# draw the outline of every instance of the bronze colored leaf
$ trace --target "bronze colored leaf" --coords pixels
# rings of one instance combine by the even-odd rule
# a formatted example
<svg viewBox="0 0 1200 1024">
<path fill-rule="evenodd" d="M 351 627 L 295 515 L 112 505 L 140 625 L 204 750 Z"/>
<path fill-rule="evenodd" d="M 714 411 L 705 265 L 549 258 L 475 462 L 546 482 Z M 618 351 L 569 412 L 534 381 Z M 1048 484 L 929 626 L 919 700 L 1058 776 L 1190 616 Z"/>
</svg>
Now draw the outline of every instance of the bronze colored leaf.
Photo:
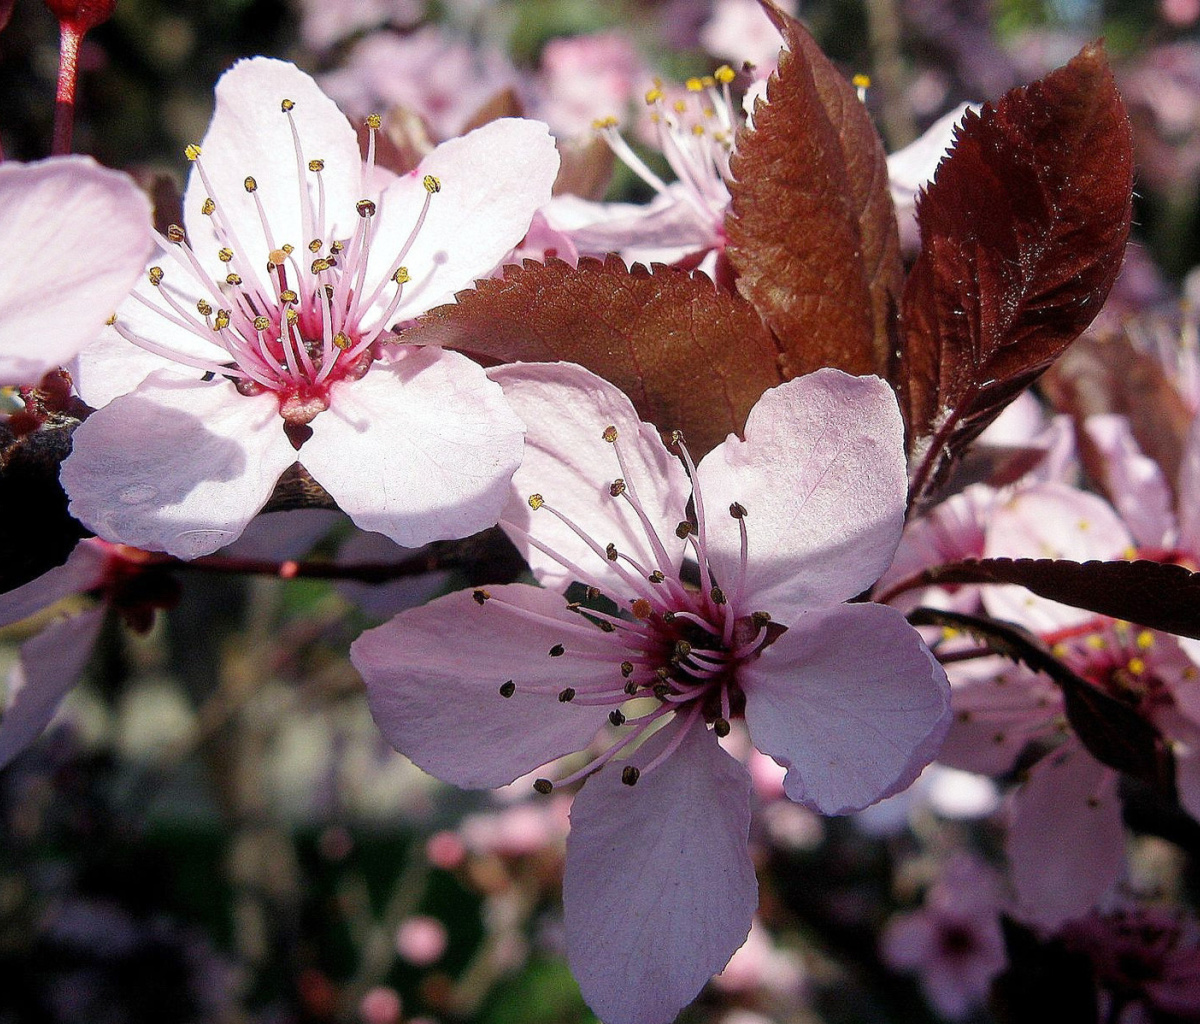
<svg viewBox="0 0 1200 1024">
<path fill-rule="evenodd" d="M 965 560 L 931 568 L 898 584 L 880 599 L 889 599 L 902 592 L 930 585 L 970 584 L 1017 584 L 1042 597 L 1173 634 L 1200 639 L 1200 572 L 1193 572 L 1180 565 L 1143 560 L 1078 562 L 1062 559 L 1026 559 L 990 558 Z"/>
<path fill-rule="evenodd" d="M 896 310 L 903 280 L 897 226 L 882 143 L 855 89 L 821 52 L 806 29 L 771 3 L 762 4 L 783 35 L 787 46 L 767 87 L 768 103 L 756 105 L 753 130 L 740 133 L 732 162 L 731 213 L 727 219 L 728 255 L 737 272 L 739 291 L 754 304 L 780 341 L 785 375 L 795 376 L 829 365 L 856 374 L 887 374 Z"/>
<path fill-rule="evenodd" d="M 617 256 L 605 260 L 583 259 L 576 269 L 559 260 L 505 267 L 503 279 L 480 281 L 475 290 L 458 293 L 456 304 L 434 308 L 403 334 L 404 341 L 447 346 L 496 362 L 523 361 L 575 361 L 609 380 L 628 394 L 642 417 L 665 430 L 682 429 L 696 457 L 743 427 L 748 411 L 764 390 L 781 382 L 776 346 L 754 309 L 739 297 L 717 289 L 706 277 L 663 266 L 627 268 Z"/>
<path fill-rule="evenodd" d="M 1007 94 L 995 105 L 965 116 L 953 149 L 917 206 L 923 247 L 907 281 L 902 304 L 904 339 L 897 383 L 908 425 L 914 500 L 919 502 L 948 462 L 1057 357 L 1094 318 L 1120 268 L 1131 217 L 1132 159 L 1130 125 L 1101 46 L 1095 43 L 1046 78 Z"/>
</svg>

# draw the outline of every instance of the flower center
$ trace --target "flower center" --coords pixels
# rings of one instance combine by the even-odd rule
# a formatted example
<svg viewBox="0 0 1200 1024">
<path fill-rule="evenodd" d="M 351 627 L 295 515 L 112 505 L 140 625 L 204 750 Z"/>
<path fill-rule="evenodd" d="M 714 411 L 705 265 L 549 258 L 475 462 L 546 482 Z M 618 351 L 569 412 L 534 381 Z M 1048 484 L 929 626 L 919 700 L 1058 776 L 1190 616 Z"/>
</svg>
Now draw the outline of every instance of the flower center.
<svg viewBox="0 0 1200 1024">
<path fill-rule="evenodd" d="M 745 697 L 737 678 L 738 665 L 756 656 L 784 631 L 766 611 L 745 611 L 743 597 L 747 550 L 746 509 L 736 501 L 728 509 L 741 531 L 741 564 L 735 578 L 719 586 L 709 565 L 706 514 L 695 466 L 678 432 L 672 437 L 692 480 L 692 516 L 681 518 L 673 533 L 686 545 L 683 553 L 670 554 L 671 544 L 661 536 L 636 494 L 614 426 L 603 431 L 603 439 L 612 445 L 622 474 L 607 487 L 610 498 L 629 504 L 644 532 L 652 558 L 649 565 L 611 543 L 601 544 L 538 493 L 529 497 L 530 508 L 554 516 L 587 545 L 596 558 L 591 569 L 572 560 L 506 519 L 503 525 L 564 567 L 575 580 L 576 599 L 567 605 L 582 621 L 549 650 L 547 656 L 577 663 L 563 674 L 575 682 L 562 688 L 522 683 L 521 692 L 556 693 L 559 702 L 611 706 L 609 721 L 617 732 L 610 746 L 578 771 L 556 783 L 541 778 L 534 784 L 539 793 L 584 778 L 674 714 L 682 715 L 682 726 L 664 749 L 642 770 L 627 764 L 621 778 L 629 786 L 670 756 L 693 725 L 710 724 L 719 737 L 729 734 L 731 720 L 744 716 Z M 510 679 L 499 689 L 502 697 L 512 697 L 519 685 Z M 486 590 L 475 590 L 475 600 L 482 605 L 494 599 Z M 611 591 L 614 571 L 624 593 Z M 606 638 L 599 651 L 595 642 L 597 629 Z M 538 617 L 511 606 L 519 614 Z"/>
<path fill-rule="evenodd" d="M 205 268 L 179 225 L 171 225 L 159 243 L 176 257 L 177 268 L 189 283 L 178 290 L 160 265 L 148 270 L 154 299 L 135 292 L 133 297 L 175 325 L 224 350 L 227 357 L 204 358 L 139 335 L 113 317 L 109 322 L 120 335 L 140 347 L 181 364 L 233 381 L 243 395 L 273 393 L 279 400 L 281 415 L 289 427 L 302 427 L 329 406 L 330 387 L 338 381 L 358 379 L 366 373 L 377 354 L 374 344 L 384 332 L 401 301 L 410 274 L 403 262 L 425 222 L 432 197 L 441 190 L 440 182 L 430 174 L 423 179 L 425 198 L 410 235 L 375 288 L 365 281 L 378 208 L 375 199 L 363 198 L 356 203 L 358 218 L 350 238 L 333 238 L 333 218 L 327 214 L 322 159 L 306 159 L 294 116 L 295 102 L 284 98 L 279 107 L 289 122 L 295 155 L 303 239 L 299 248 L 290 240 L 277 238 L 267 216 L 255 177 L 246 175 L 242 187 L 253 199 L 268 251 L 264 276 L 249 261 L 249 253 L 204 167 L 199 146 L 189 145 L 185 151 L 208 194 L 200 213 L 209 218 L 219 247 L 215 255 L 226 271 L 223 278 Z M 362 177 L 364 190 L 373 177 L 378 114 L 367 119 L 369 142 Z M 377 306 L 390 286 L 395 290 L 382 313 Z"/>
</svg>

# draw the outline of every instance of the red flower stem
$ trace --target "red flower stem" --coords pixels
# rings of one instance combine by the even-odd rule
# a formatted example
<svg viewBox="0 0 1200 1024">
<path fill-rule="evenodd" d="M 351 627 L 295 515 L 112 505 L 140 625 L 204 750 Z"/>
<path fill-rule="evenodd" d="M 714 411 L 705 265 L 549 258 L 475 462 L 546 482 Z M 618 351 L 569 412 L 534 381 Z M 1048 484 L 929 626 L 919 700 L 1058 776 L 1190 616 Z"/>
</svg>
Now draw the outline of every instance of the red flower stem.
<svg viewBox="0 0 1200 1024">
<path fill-rule="evenodd" d="M 80 44 L 86 30 L 78 26 L 75 22 L 65 19 L 60 22 L 60 54 L 51 155 L 65 155 L 71 152 L 72 146 L 76 91 L 78 76 L 78 60 Z"/>
</svg>

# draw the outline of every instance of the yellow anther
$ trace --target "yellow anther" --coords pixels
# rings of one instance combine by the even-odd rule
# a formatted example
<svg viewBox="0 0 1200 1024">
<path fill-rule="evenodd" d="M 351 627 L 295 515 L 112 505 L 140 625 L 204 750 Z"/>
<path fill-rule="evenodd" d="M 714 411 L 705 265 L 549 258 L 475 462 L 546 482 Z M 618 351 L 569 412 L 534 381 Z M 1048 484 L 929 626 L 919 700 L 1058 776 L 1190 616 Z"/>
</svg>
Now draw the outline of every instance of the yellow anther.
<svg viewBox="0 0 1200 1024">
<path fill-rule="evenodd" d="M 200 299 L 196 304 L 197 311 L 202 316 L 207 317 L 211 315 L 213 311 L 213 308 L 209 302 L 204 299 Z"/>
<path fill-rule="evenodd" d="M 232 250 L 228 248 L 223 248 L 218 251 L 218 257 L 221 262 L 228 263 L 233 259 L 234 254 Z"/>
<path fill-rule="evenodd" d="M 281 102 L 281 112 L 287 113 L 294 109 L 295 103 L 290 99 L 285 98 Z"/>
<path fill-rule="evenodd" d="M 285 317 L 289 326 L 295 326 L 298 322 L 299 316 L 297 312 L 294 308 L 288 307 L 285 312 Z"/>
<path fill-rule="evenodd" d="M 330 246 L 330 252 L 336 255 L 341 253 L 344 249 L 344 244 L 340 241 L 334 241 Z"/>
<path fill-rule="evenodd" d="M 218 331 L 228 327 L 230 320 L 230 312 L 221 308 L 217 313 L 214 323 L 214 330 Z"/>
<path fill-rule="evenodd" d="M 286 255 L 290 255 L 294 250 L 294 246 L 286 243 L 281 246 L 281 251 Z"/>
<path fill-rule="evenodd" d="M 201 208 L 201 213 L 206 216 L 211 216 L 215 210 L 215 202 L 210 198 L 206 198 L 203 202 Z"/>
<path fill-rule="evenodd" d="M 604 430 L 602 434 L 602 439 L 609 443 L 614 443 L 618 438 L 618 432 L 616 427 L 612 425 L 608 425 Z"/>
<path fill-rule="evenodd" d="M 692 126 L 692 134 L 697 137 L 705 135 L 706 131 L 704 125 L 698 123 Z"/>
<path fill-rule="evenodd" d="M 1129 660 L 1127 666 L 1130 672 L 1136 675 L 1140 675 L 1144 673 L 1146 668 L 1146 662 L 1141 658 L 1136 657 Z"/>
<path fill-rule="evenodd" d="M 176 224 L 170 224 L 167 229 L 166 235 L 169 241 L 175 244 L 181 244 L 185 239 L 185 233 L 182 227 Z"/>
<path fill-rule="evenodd" d="M 397 269 L 393 275 L 393 279 L 395 283 L 402 285 L 410 281 L 411 277 L 408 267 L 402 266 Z"/>
<path fill-rule="evenodd" d="M 602 130 L 617 127 L 619 123 L 617 118 L 612 115 L 594 120 L 592 126 L 594 130 Z"/>
<path fill-rule="evenodd" d="M 440 192 L 441 188 L 441 183 L 439 179 L 432 175 L 425 175 L 422 182 L 425 189 L 428 193 L 433 194 Z"/>
<path fill-rule="evenodd" d="M 686 89 L 690 92 L 698 92 L 702 91 L 704 87 L 701 78 L 697 77 L 692 77 L 686 80 L 685 85 Z"/>
<path fill-rule="evenodd" d="M 943 627 L 941 635 L 943 640 L 946 641 L 952 640 L 959 636 L 959 630 L 953 627 Z"/>
<path fill-rule="evenodd" d="M 1094 634 L 1087 637 L 1086 642 L 1087 646 L 1094 650 L 1102 650 L 1106 645 L 1105 639 L 1099 635 Z"/>
<path fill-rule="evenodd" d="M 372 130 L 378 130 L 381 126 L 381 116 L 376 113 L 367 115 L 366 122 L 367 127 Z"/>
<path fill-rule="evenodd" d="M 310 252 L 315 253 L 319 252 L 322 246 L 322 243 L 320 239 L 313 239 L 308 244 L 308 248 Z"/>
<path fill-rule="evenodd" d="M 722 65 L 714 71 L 713 76 L 717 82 L 724 84 L 728 84 L 732 82 L 737 75 L 729 65 Z"/>
<path fill-rule="evenodd" d="M 324 161 L 321 159 L 313 159 L 308 162 L 308 169 L 312 172 L 321 172 L 324 168 Z"/>
<path fill-rule="evenodd" d="M 1143 630 L 1138 633 L 1135 641 L 1138 648 L 1143 651 L 1151 648 L 1155 644 L 1155 639 L 1151 630 Z"/>
<path fill-rule="evenodd" d="M 290 303 L 294 303 L 298 301 L 298 295 L 294 290 L 288 289 L 280 293 L 279 297 L 280 301 L 286 304 Z"/>
<path fill-rule="evenodd" d="M 658 86 L 647 91 L 645 95 L 645 101 L 647 105 L 653 105 L 663 99 L 663 92 Z"/>
<path fill-rule="evenodd" d="M 1051 653 L 1057 658 L 1063 659 L 1069 652 L 1069 647 L 1064 643 L 1061 642 L 1051 645 Z"/>
<path fill-rule="evenodd" d="M 852 85 L 857 89 L 868 89 L 871 85 L 871 78 L 865 74 L 860 73 L 854 75 L 852 78 Z"/>
<path fill-rule="evenodd" d="M 1122 558 L 1129 560 L 1134 560 L 1137 556 L 1137 552 L 1136 548 L 1132 546 L 1127 546 L 1122 553 Z"/>
<path fill-rule="evenodd" d="M 161 284 L 164 276 L 164 272 L 161 267 L 153 266 L 148 270 L 148 276 L 151 284 L 157 287 Z"/>
<path fill-rule="evenodd" d="M 237 273 L 229 273 L 226 277 L 226 283 L 232 286 L 236 286 L 241 285 L 242 279 Z"/>
<path fill-rule="evenodd" d="M 185 155 L 188 160 L 193 162 L 199 158 L 201 154 L 201 146 L 194 144 L 189 144 L 185 149 Z"/>
<path fill-rule="evenodd" d="M 334 336 L 332 340 L 334 346 L 343 351 L 347 350 L 351 345 L 351 340 L 345 333 L 339 331 Z"/>
<path fill-rule="evenodd" d="M 326 271 L 330 269 L 332 265 L 327 259 L 319 258 L 312 262 L 311 267 L 311 272 L 314 274 L 318 274 Z"/>
<path fill-rule="evenodd" d="M 707 89 L 715 87 L 716 81 L 714 77 L 710 75 L 705 75 L 701 80 L 703 86 Z"/>
<path fill-rule="evenodd" d="M 275 249 L 270 252 L 268 258 L 269 264 L 277 267 L 282 266 L 286 261 L 287 255 L 282 249 Z"/>
<path fill-rule="evenodd" d="M 117 317 L 115 313 L 112 313 L 105 321 L 106 325 L 111 326 L 115 325 L 117 321 Z"/>
<path fill-rule="evenodd" d="M 687 105 L 685 101 L 681 100 L 677 100 L 673 105 L 675 112 L 681 114 L 685 113 L 687 109 Z"/>
<path fill-rule="evenodd" d="M 247 193 L 252 193 L 256 191 L 258 187 L 256 180 L 251 176 L 247 176 L 244 180 L 244 188 Z"/>
<path fill-rule="evenodd" d="M 528 503 L 532 510 L 539 510 L 544 504 L 544 499 L 542 495 L 536 493 L 530 495 L 528 499 Z"/>
<path fill-rule="evenodd" d="M 368 199 L 362 199 L 356 205 L 357 211 L 361 217 L 367 218 L 373 216 L 376 211 L 376 204 Z"/>
<path fill-rule="evenodd" d="M 253 322 L 254 326 L 257 331 L 266 331 L 270 325 L 270 321 L 267 316 L 256 316 Z"/>
</svg>

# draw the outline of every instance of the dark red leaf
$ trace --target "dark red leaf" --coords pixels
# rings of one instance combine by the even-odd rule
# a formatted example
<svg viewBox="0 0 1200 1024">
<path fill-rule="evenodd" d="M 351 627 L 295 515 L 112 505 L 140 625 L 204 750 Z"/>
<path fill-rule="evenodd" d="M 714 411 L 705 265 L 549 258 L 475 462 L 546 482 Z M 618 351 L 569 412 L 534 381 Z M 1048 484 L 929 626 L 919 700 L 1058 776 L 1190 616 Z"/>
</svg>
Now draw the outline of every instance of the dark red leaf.
<svg viewBox="0 0 1200 1024">
<path fill-rule="evenodd" d="M 663 266 L 627 268 L 617 256 L 604 261 L 582 259 L 577 269 L 559 260 L 505 267 L 503 280 L 480 281 L 475 290 L 458 293 L 457 303 L 431 310 L 404 334 L 405 341 L 448 346 L 496 361 L 576 361 L 627 392 L 642 416 L 665 430 L 683 429 L 693 453 L 703 453 L 743 426 L 747 413 L 764 390 L 781 382 L 776 345 L 752 306 L 739 297 L 715 288 L 706 277 Z"/>
<path fill-rule="evenodd" d="M 1088 46 L 1066 66 L 965 118 L 954 148 L 917 206 L 923 247 L 906 283 L 902 306 L 904 338 L 897 383 L 908 425 L 915 501 L 921 501 L 938 472 L 1065 349 L 1096 315 L 1120 267 L 1131 216 L 1132 164 L 1130 125 L 1100 44 Z"/>
<path fill-rule="evenodd" d="M 995 558 L 965 560 L 928 569 L 890 589 L 886 599 L 908 590 L 931 585 L 968 584 L 1017 584 L 1040 596 L 1066 604 L 1177 635 L 1200 639 L 1200 575 L 1179 565 L 1145 560 L 1104 562 L 1098 561 L 1077 562 L 1059 559 L 1021 559 Z"/>
<path fill-rule="evenodd" d="M 852 373 L 887 373 L 896 306 L 904 277 L 883 144 L 854 88 L 823 54 L 800 23 L 765 1 L 763 5 L 782 32 L 787 48 L 768 84 L 768 103 L 756 105 L 753 130 L 740 134 L 733 162 L 732 207 L 727 222 L 729 258 L 739 275 L 738 289 L 754 304 L 780 341 L 785 375 L 793 376 L 831 365 Z"/>
</svg>

